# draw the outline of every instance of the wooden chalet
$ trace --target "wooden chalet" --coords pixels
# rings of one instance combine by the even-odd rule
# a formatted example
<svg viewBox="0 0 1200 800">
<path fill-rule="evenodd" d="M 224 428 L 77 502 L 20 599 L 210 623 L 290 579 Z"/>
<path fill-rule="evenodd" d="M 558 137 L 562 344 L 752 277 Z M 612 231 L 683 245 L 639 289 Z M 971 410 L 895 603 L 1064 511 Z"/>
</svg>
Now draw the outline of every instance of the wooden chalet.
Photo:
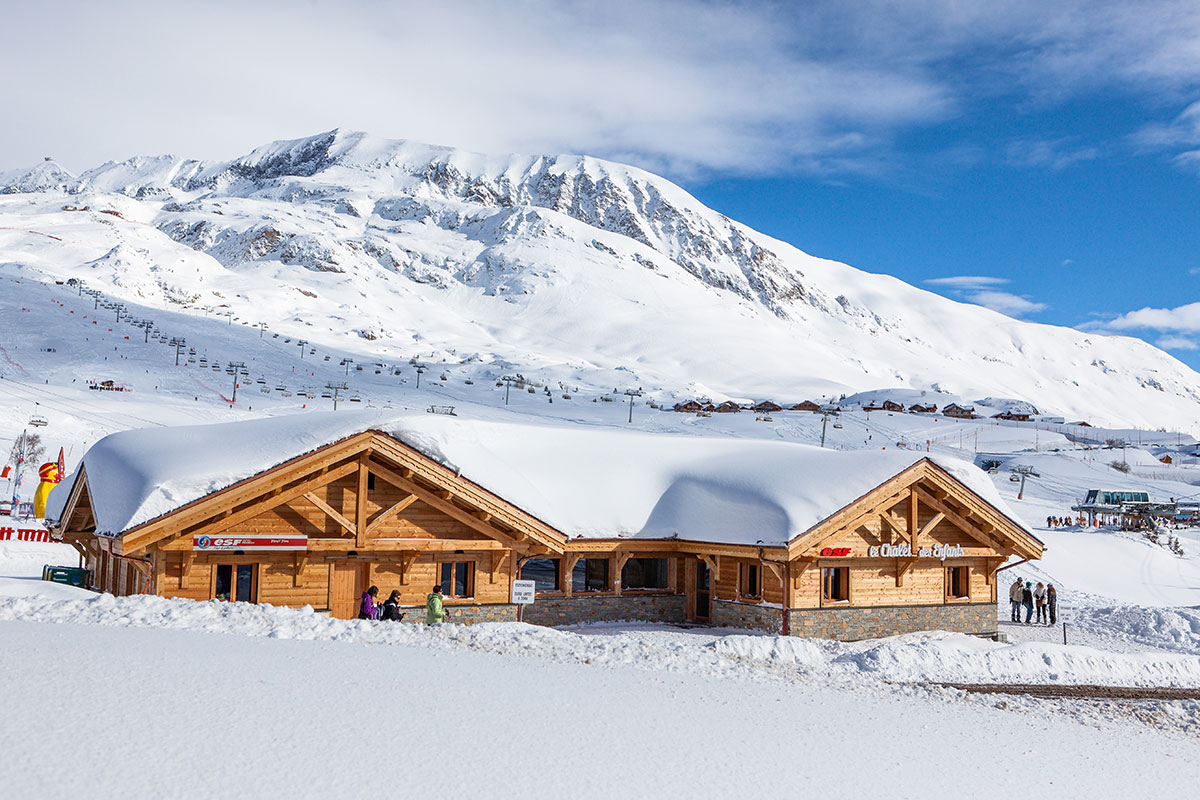
<svg viewBox="0 0 1200 800">
<path fill-rule="evenodd" d="M 694 400 L 678 403 L 673 408 L 674 412 L 689 413 L 695 413 L 703 410 L 703 406 L 698 402 Z"/>
<path fill-rule="evenodd" d="M 720 413 L 736 413 L 742 410 L 738 404 L 732 401 L 725 401 L 711 409 L 708 409 Z"/>
<path fill-rule="evenodd" d="M 913 404 L 908 409 L 908 413 L 936 413 L 938 409 L 936 404 L 923 405 L 921 404 Z"/>
<path fill-rule="evenodd" d="M 791 406 L 789 410 L 800 411 L 807 411 L 813 413 L 820 413 L 821 409 L 820 405 L 810 400 L 805 400 Z"/>
<path fill-rule="evenodd" d="M 993 418 L 1009 421 L 1013 421 L 1026 422 L 1031 420 L 1033 414 L 1017 411 L 1009 410 L 993 415 Z"/>
<path fill-rule="evenodd" d="M 964 407 L 955 403 L 951 403 L 943 407 L 942 414 L 948 417 L 966 419 L 973 419 L 977 418 L 974 407 Z"/>
<path fill-rule="evenodd" d="M 903 412 L 904 408 L 902 404 L 889 400 L 885 400 L 882 404 L 882 410 L 889 412 Z"/>
<path fill-rule="evenodd" d="M 781 411 L 783 410 L 781 406 L 769 400 L 765 400 L 751 407 L 753 411 L 763 413 L 771 413 Z"/>
<path fill-rule="evenodd" d="M 309 606 L 338 618 L 355 617 L 361 593 L 371 584 L 379 586 L 381 599 L 398 588 L 410 622 L 423 622 L 422 606 L 432 586 L 442 585 L 451 622 L 517 620 L 511 584 L 518 577 L 537 582 L 537 600 L 523 609 L 524 621 L 551 625 L 610 620 L 700 623 L 853 640 L 935 628 L 991 636 L 997 631 L 997 572 L 1009 558 L 1039 559 L 1043 546 L 1030 532 L 930 458 L 917 460 L 784 540 L 759 543 L 768 535 L 754 528 L 730 531 L 724 542 L 689 538 L 688 528 L 657 536 L 572 536 L 473 481 L 469 470 L 455 471 L 389 433 L 371 429 L 330 442 L 151 518 L 114 531 L 99 520 L 86 459 L 69 487 L 54 532 L 77 549 L 96 589 L 119 595 L 146 593 L 167 597 Z M 755 445 L 769 455 L 791 454 L 775 442 Z M 901 456 L 870 454 L 888 472 Z M 818 472 L 800 470 L 795 481 L 818 480 Z M 846 454 L 816 451 L 829 464 Z"/>
</svg>

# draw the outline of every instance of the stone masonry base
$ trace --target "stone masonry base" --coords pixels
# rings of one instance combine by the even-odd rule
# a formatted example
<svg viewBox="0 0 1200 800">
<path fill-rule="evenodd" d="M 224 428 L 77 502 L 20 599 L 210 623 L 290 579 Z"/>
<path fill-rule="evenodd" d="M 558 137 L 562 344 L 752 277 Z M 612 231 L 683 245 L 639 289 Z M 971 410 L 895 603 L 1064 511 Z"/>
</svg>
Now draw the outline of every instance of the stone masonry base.
<svg viewBox="0 0 1200 800">
<path fill-rule="evenodd" d="M 930 630 L 945 630 L 974 635 L 994 637 L 997 631 L 996 603 L 991 602 L 981 603 L 920 606 L 855 607 L 814 609 L 794 609 L 789 612 L 789 633 L 796 636 L 853 641 Z"/>
<path fill-rule="evenodd" d="M 526 606 L 523 615 L 523 621 L 533 624 L 555 626 L 597 622 L 631 621 L 669 623 L 682 623 L 685 619 L 685 595 L 649 595 L 585 596 L 549 597 L 539 596 L 534 603 Z"/>
</svg>

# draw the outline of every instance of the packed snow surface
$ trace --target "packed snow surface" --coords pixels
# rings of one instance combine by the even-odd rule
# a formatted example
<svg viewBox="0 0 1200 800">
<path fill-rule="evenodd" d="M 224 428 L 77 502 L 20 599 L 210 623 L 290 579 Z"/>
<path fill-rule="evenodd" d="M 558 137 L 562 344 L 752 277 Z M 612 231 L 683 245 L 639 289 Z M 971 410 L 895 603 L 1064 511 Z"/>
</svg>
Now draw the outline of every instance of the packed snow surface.
<svg viewBox="0 0 1200 800">
<path fill-rule="evenodd" d="M 214 425 L 143 429 L 112 434 L 94 445 L 83 458 L 99 533 L 117 534 L 296 456 L 368 429 L 385 432 L 573 537 L 624 536 L 781 545 L 926 456 L 908 451 L 834 451 L 789 442 L 652 434 L 588 427 L 521 424 L 423 414 L 393 415 L 363 412 L 294 415 Z M 956 459 L 934 455 L 933 460 L 1015 521 L 1015 517 L 982 470 Z M 61 507 L 68 490 L 51 494 Z"/>
</svg>

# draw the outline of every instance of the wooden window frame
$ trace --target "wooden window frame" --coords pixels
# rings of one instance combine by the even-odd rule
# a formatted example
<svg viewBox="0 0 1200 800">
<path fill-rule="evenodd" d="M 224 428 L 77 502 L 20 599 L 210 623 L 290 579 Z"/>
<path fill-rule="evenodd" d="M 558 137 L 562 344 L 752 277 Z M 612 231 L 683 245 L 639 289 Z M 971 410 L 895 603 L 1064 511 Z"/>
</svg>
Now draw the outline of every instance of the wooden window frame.
<svg viewBox="0 0 1200 800">
<path fill-rule="evenodd" d="M 961 564 L 949 564 L 944 567 L 944 598 L 946 603 L 954 603 L 969 602 L 971 598 L 970 571 L 969 565 Z M 962 583 L 966 594 L 958 595 L 951 594 L 952 586 L 951 570 L 962 570 Z"/>
<path fill-rule="evenodd" d="M 842 607 L 852 604 L 852 576 L 850 567 L 843 565 L 827 565 L 823 564 L 818 566 L 821 571 L 820 590 L 821 607 Z M 845 586 L 845 598 L 841 599 L 830 598 L 826 597 L 826 570 L 842 570 L 845 574 L 844 582 Z"/>
<path fill-rule="evenodd" d="M 529 561 L 537 560 L 554 561 L 558 563 L 558 567 L 557 571 L 558 575 L 557 585 L 554 590 L 545 590 L 539 589 L 538 593 L 542 595 L 552 594 L 556 595 L 565 594 L 564 586 L 564 577 L 563 566 L 564 558 L 560 556 L 536 556 L 528 559 L 522 564 L 518 570 L 517 577 L 522 580 L 521 573 L 525 565 Z"/>
<path fill-rule="evenodd" d="M 572 568 L 570 575 L 563 578 L 570 582 L 571 594 L 575 596 L 584 595 L 594 596 L 614 593 L 614 559 L 610 557 L 600 557 L 592 558 L 584 556 L 578 559 Z M 605 589 L 588 589 L 576 590 L 574 584 L 574 576 L 575 570 L 586 561 L 602 561 L 607 563 Z M 586 565 L 585 568 L 585 578 L 584 582 L 586 586 Z"/>
<path fill-rule="evenodd" d="M 476 563 L 475 558 L 459 557 L 449 557 L 437 560 L 437 577 L 438 585 L 442 585 L 442 570 L 444 565 L 448 564 L 452 565 L 450 594 L 443 589 L 443 596 L 448 600 L 465 600 L 474 601 L 477 586 Z M 452 594 L 453 590 L 453 571 L 456 564 L 467 564 L 468 588 L 468 594 L 461 596 Z"/>
<path fill-rule="evenodd" d="M 743 561 L 739 563 L 737 594 L 740 601 L 751 601 L 759 603 L 763 602 L 763 566 L 759 563 Z M 746 587 L 749 582 L 748 578 L 750 569 L 756 570 L 757 593 L 746 592 Z"/>
<path fill-rule="evenodd" d="M 250 562 L 227 559 L 223 559 L 210 563 L 210 587 L 209 598 L 217 601 L 216 591 L 217 571 L 222 566 L 231 566 L 231 599 L 221 602 L 239 602 L 258 603 L 261 589 L 260 580 L 260 564 L 256 562 Z M 236 571 L 239 566 L 250 566 L 252 570 L 252 599 L 243 599 L 236 597 L 237 582 L 236 577 Z"/>
<path fill-rule="evenodd" d="M 675 563 L 673 558 L 666 556 L 644 555 L 631 556 L 621 570 L 621 589 L 623 594 L 661 594 L 673 592 Z M 628 563 L 636 559 L 647 560 L 660 560 L 666 562 L 666 584 L 662 587 L 638 587 L 630 588 L 626 586 L 624 579 L 624 570 Z"/>
</svg>

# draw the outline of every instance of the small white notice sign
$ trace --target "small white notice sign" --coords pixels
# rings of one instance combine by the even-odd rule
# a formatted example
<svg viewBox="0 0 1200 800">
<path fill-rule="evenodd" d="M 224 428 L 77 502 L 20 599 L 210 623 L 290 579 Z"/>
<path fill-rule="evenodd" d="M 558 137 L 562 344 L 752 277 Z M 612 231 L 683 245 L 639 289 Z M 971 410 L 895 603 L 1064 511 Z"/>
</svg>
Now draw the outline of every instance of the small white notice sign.
<svg viewBox="0 0 1200 800">
<path fill-rule="evenodd" d="M 514 580 L 512 583 L 512 602 L 515 604 L 533 604 L 535 597 L 535 581 L 531 580 Z"/>
</svg>

